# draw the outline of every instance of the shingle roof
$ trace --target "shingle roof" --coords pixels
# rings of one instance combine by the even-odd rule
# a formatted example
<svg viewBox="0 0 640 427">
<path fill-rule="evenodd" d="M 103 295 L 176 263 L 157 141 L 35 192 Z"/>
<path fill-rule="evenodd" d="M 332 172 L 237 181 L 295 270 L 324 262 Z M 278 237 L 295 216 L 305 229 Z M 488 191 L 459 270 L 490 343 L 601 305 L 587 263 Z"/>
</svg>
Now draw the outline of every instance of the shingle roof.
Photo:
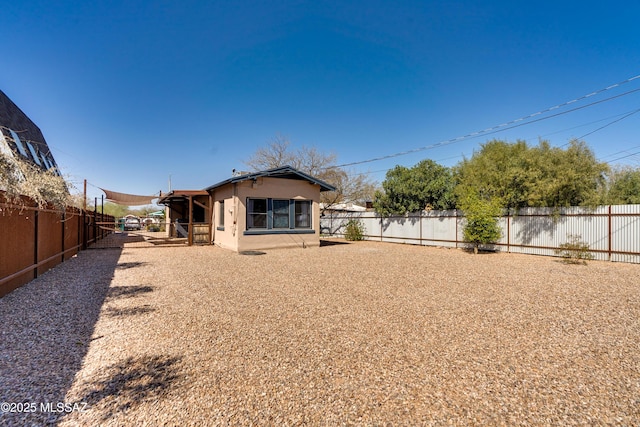
<svg viewBox="0 0 640 427">
<path fill-rule="evenodd" d="M 240 182 L 250 180 L 254 180 L 261 177 L 268 177 L 301 180 L 305 180 L 309 182 L 320 186 L 320 191 L 336 191 L 335 187 L 323 181 L 313 177 L 290 166 L 286 165 L 281 167 L 270 169 L 263 171 L 251 173 L 233 177 L 206 188 L 205 190 L 209 191 L 230 183 Z"/>
</svg>

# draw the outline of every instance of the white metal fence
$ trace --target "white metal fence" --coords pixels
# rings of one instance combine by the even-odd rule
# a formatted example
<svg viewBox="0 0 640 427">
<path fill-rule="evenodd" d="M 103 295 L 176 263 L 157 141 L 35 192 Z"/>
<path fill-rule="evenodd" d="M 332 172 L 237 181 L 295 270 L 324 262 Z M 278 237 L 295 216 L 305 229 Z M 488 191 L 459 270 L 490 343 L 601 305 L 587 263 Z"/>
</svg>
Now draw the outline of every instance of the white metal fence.
<svg viewBox="0 0 640 427">
<path fill-rule="evenodd" d="M 502 238 L 491 248 L 507 252 L 553 256 L 561 244 L 570 241 L 569 235 L 577 235 L 588 245 L 595 259 L 634 263 L 640 263 L 640 204 L 626 205 L 602 206 L 592 209 L 579 207 L 561 208 L 558 213 L 549 208 L 525 208 L 500 218 L 499 223 L 502 229 Z M 321 219 L 321 234 L 333 236 L 343 236 L 346 223 L 353 218 L 360 219 L 365 229 L 365 239 L 370 240 L 431 246 L 456 247 L 466 247 L 463 238 L 464 217 L 461 212 L 454 210 L 432 211 L 384 218 L 372 212 L 351 212 L 347 213 L 325 212 Z"/>
</svg>

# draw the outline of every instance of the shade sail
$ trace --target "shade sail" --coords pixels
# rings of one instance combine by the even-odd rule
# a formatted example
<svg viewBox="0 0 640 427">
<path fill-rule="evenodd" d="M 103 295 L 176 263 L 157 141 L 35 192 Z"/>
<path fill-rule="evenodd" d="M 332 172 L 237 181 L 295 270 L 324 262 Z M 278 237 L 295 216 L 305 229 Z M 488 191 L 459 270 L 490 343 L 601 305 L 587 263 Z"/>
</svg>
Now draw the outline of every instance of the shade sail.
<svg viewBox="0 0 640 427">
<path fill-rule="evenodd" d="M 104 192 L 106 196 L 106 200 L 110 201 L 117 204 L 129 206 L 147 205 L 152 203 L 152 200 L 157 199 L 158 195 L 145 196 L 141 195 L 135 195 L 117 192 L 109 190 L 103 188 L 99 188 Z"/>
</svg>

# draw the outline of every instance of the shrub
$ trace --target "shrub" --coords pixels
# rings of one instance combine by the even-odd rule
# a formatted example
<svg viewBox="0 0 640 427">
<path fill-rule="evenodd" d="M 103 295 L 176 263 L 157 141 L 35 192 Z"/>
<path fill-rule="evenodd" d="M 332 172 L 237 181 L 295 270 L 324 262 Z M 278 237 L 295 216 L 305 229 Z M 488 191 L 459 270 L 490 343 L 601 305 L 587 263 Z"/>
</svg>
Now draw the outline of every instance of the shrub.
<svg viewBox="0 0 640 427">
<path fill-rule="evenodd" d="M 474 194 L 465 198 L 462 204 L 462 209 L 466 219 L 466 223 L 463 231 L 464 241 L 473 245 L 474 253 L 477 254 L 479 245 L 484 244 L 494 243 L 500 239 L 502 234 L 501 229 L 498 223 L 498 217 L 500 216 L 502 209 L 496 201 L 486 201 Z"/>
<path fill-rule="evenodd" d="M 0 189 L 4 192 L 1 200 L 25 208 L 25 200 L 20 196 L 26 196 L 36 203 L 39 208 L 43 208 L 50 204 L 56 209 L 63 211 L 73 202 L 69 192 L 71 185 L 67 182 L 52 169 L 46 171 L 18 157 L 0 152 Z"/>
<path fill-rule="evenodd" d="M 345 227 L 345 239 L 349 241 L 357 241 L 364 240 L 365 228 L 360 219 L 350 219 Z"/>
<path fill-rule="evenodd" d="M 569 241 L 559 245 L 561 248 L 554 250 L 555 254 L 563 258 L 564 262 L 568 263 L 577 264 L 581 263 L 586 264 L 586 261 L 594 259 L 593 255 L 589 250 L 589 245 L 585 242 L 581 240 L 581 236 L 569 234 L 568 237 Z"/>
</svg>

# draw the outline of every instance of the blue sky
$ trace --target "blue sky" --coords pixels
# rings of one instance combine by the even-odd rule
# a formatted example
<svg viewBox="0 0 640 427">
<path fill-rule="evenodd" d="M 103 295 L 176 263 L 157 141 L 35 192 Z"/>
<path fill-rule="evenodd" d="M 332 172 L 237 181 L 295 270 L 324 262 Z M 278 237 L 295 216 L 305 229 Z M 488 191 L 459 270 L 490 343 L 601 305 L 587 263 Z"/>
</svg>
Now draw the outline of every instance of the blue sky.
<svg viewBox="0 0 640 427">
<path fill-rule="evenodd" d="M 62 171 L 80 191 L 83 178 L 89 181 L 89 197 L 100 197 L 98 186 L 125 193 L 146 194 L 167 191 L 169 175 L 174 189 L 200 189 L 230 177 L 232 169 L 246 169 L 242 162 L 277 135 L 287 136 L 294 146 L 306 145 L 337 154 L 339 164 L 353 163 L 425 147 L 518 119 L 622 82 L 626 83 L 533 118 L 565 113 L 538 122 L 473 137 L 400 156 L 349 166 L 351 173 L 364 173 L 381 183 L 387 170 L 398 164 L 410 166 L 427 157 L 450 167 L 491 139 L 526 140 L 534 144 L 542 137 L 558 147 L 581 135 L 601 160 L 640 167 L 640 113 L 640 78 L 625 82 L 640 74 L 640 3 L 624 1 L 595 2 L 573 1 L 320 1 L 14 1 L 0 0 L 2 57 L 0 88 L 41 128 Z"/>
</svg>

